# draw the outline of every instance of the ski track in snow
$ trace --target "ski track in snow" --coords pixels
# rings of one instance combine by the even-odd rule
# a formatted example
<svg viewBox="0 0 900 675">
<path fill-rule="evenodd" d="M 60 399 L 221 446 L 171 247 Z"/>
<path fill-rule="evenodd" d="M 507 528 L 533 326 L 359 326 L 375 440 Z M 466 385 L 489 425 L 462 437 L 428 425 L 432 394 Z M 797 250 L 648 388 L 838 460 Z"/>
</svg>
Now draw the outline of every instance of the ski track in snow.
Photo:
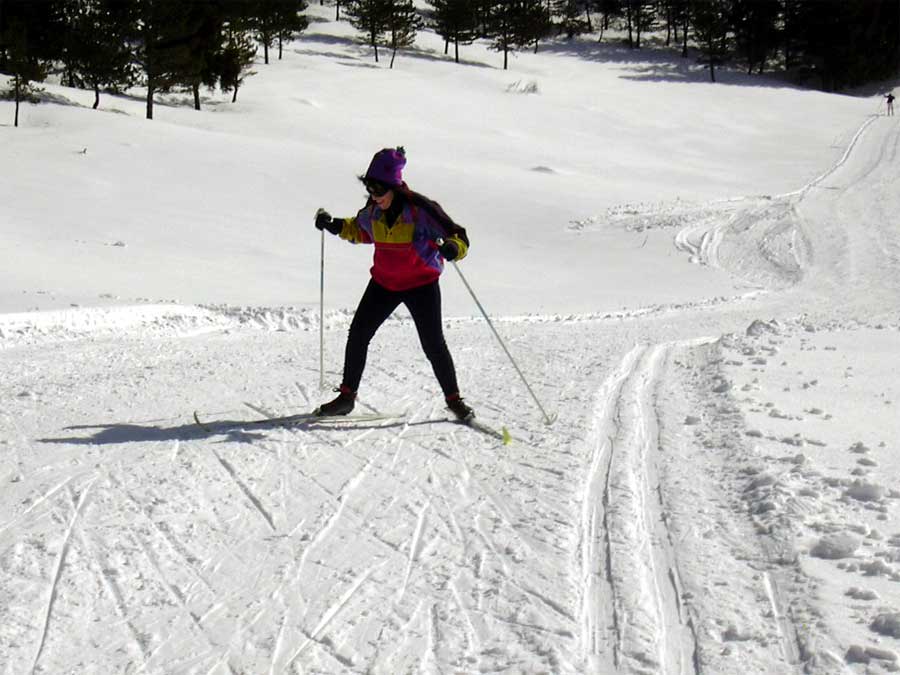
<svg viewBox="0 0 900 675">
<path fill-rule="evenodd" d="M 64 536 L 56 561 L 48 595 L 47 603 L 37 648 L 31 668 L 32 674 L 36 670 L 45 646 L 56 600 L 60 581 L 76 523 L 83 510 L 94 481 L 93 480 L 83 487 L 76 500 L 74 493 L 70 492 L 72 499 L 72 515 Z"/>
<path fill-rule="evenodd" d="M 212 454 L 254 507 L 260 514 L 268 526 L 273 532 L 277 530 L 272 516 L 269 512 L 263 505 L 261 500 L 253 492 L 239 476 L 237 471 L 228 461 L 224 459 L 212 448 Z"/>
<path fill-rule="evenodd" d="M 784 602 L 773 574 L 766 571 L 763 576 L 763 582 L 767 598 L 770 605 L 772 618 L 775 622 L 782 649 L 782 656 L 787 663 L 796 664 L 800 662 L 800 652 L 796 635 L 796 629 L 791 620 L 785 613 L 783 606 Z"/>
<path fill-rule="evenodd" d="M 629 351 L 596 395 L 594 423 L 588 438 L 589 464 L 581 496 L 580 558 L 582 598 L 580 604 L 581 641 L 584 660 L 593 671 L 680 673 L 695 672 L 694 655 L 696 648 L 693 626 L 681 607 L 678 571 L 657 485 L 659 480 L 655 457 L 660 445 L 657 428 L 656 392 L 664 376 L 664 365 L 673 346 L 665 345 L 638 346 Z"/>
</svg>

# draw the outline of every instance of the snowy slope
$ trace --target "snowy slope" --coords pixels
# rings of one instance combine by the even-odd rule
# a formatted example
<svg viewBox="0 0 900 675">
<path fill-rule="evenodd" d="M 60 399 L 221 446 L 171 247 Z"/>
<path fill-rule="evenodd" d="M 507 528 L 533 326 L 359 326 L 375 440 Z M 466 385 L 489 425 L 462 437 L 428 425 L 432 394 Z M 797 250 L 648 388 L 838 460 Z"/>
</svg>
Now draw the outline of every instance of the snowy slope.
<svg viewBox="0 0 900 675">
<path fill-rule="evenodd" d="M 82 105 L 24 107 L 22 129 L 0 127 L 4 157 L 18 177 L 0 185 L 0 244 L 14 254 L 0 292 L 0 309 L 11 311 L 144 301 L 304 307 L 318 302 L 319 247 L 309 222 L 320 205 L 337 215 L 353 214 L 361 205 L 360 175 L 377 149 L 400 143 L 408 149 L 408 184 L 438 199 L 453 217 L 477 233 L 479 246 L 467 264 L 488 307 L 502 307 L 502 313 L 603 311 L 691 299 L 709 290 L 710 276 L 689 265 L 633 265 L 634 254 L 676 256 L 667 239 L 624 238 L 604 227 L 611 211 L 670 205 L 676 198 L 699 207 L 712 200 L 795 190 L 839 159 L 856 129 L 875 107 L 872 101 L 792 89 L 758 79 L 724 73 L 725 85 L 709 85 L 702 70 L 670 65 L 652 52 L 629 54 L 617 47 L 584 42 L 575 55 L 564 41 L 538 54 L 520 53 L 504 73 L 500 56 L 477 45 L 464 49 L 465 65 L 444 61 L 440 39 L 423 33 L 419 52 L 399 56 L 393 72 L 379 66 L 345 23 L 315 21 L 304 38 L 287 48 L 284 61 L 258 66 L 233 106 L 226 97 L 208 96 L 203 111 L 160 105 L 152 122 L 145 120 L 142 99 L 102 97 L 100 111 L 87 110 L 92 94 L 49 86 L 48 93 Z M 328 303 L 335 308 L 354 307 L 360 291 L 359 276 L 340 272 L 365 265 L 370 252 L 331 244 L 327 249 Z M 468 298 L 447 296 L 451 315 L 473 314 Z M 536 82 L 538 94 L 515 93 L 510 86 Z M 732 295 L 727 275 L 715 275 L 713 284 Z M 2 103 L 0 123 L 13 119 L 9 103 Z M 309 11 L 331 18 L 332 8 L 315 6 Z"/>
<path fill-rule="evenodd" d="M 900 128 L 893 118 L 869 116 L 877 102 L 794 90 L 731 73 L 721 87 L 706 84 L 703 73 L 654 53 L 629 55 L 612 46 L 558 44 L 517 58 L 508 73 L 480 46 L 467 47 L 465 68 L 444 61 L 433 35 L 388 71 L 315 5 L 320 20 L 284 57 L 249 80 L 236 107 L 212 96 L 204 113 L 160 105 L 155 122 L 142 121 L 139 99 L 104 99 L 120 115 L 58 104 L 26 109 L 24 128 L 1 127 L 2 151 L 16 169 L 0 187 L 0 238 L 6 251 L 0 323 L 0 673 L 99 673 L 853 673 L 897 671 L 900 648 L 900 482 L 897 463 L 900 339 L 896 165 Z M 241 424 L 260 415 L 306 411 L 331 394 L 319 390 L 318 235 L 310 225 L 316 206 L 347 213 L 360 202 L 355 176 L 379 146 L 403 142 L 410 151 L 409 181 L 442 201 L 471 230 L 473 254 L 462 264 L 543 403 L 560 418 L 548 427 L 451 269 L 443 282 L 447 333 L 465 395 L 485 424 L 512 432 L 513 443 L 451 423 L 405 311 L 388 322 L 373 342 L 359 410 L 404 413 L 401 419 L 281 428 Z M 338 382 L 343 341 L 372 251 L 328 240 L 327 383 Z M 191 418 L 196 408 L 205 420 L 239 420 L 204 431 Z M 507 92 L 516 81 L 538 83 L 538 95 Z M 84 93 L 51 87 L 75 103 Z"/>
</svg>

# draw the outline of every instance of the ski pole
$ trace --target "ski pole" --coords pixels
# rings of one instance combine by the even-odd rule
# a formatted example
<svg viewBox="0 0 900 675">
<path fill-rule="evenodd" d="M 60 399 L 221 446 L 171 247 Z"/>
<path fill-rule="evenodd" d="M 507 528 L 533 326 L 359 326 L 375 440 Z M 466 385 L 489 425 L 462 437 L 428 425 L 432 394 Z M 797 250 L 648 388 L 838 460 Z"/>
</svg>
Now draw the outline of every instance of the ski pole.
<svg viewBox="0 0 900 675">
<path fill-rule="evenodd" d="M 514 359 L 501 336 L 499 334 L 486 311 L 455 261 L 454 260 L 453 265 L 466 288 L 472 297 L 494 335 L 497 339 L 506 355 L 509 359 L 517 373 L 524 383 L 526 388 L 543 415 L 545 425 L 551 425 L 556 419 L 556 415 L 550 416 L 540 402 L 526 378 Z"/>
<path fill-rule="evenodd" d="M 320 324 L 320 378 L 319 385 L 321 391 L 325 389 L 324 381 L 324 281 L 325 259 L 325 232 L 322 228 L 321 233 L 320 260 L 320 310 L 319 314 Z M 316 211 L 316 217 L 325 210 L 321 208 Z"/>
</svg>

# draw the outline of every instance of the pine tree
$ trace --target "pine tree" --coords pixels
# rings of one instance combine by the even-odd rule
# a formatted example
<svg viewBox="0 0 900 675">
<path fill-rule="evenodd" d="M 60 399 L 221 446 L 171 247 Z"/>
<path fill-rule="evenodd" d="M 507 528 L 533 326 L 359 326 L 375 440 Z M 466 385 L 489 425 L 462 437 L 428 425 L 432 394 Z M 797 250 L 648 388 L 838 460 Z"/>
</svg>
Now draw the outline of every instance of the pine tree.
<svg viewBox="0 0 900 675">
<path fill-rule="evenodd" d="M 668 0 L 670 14 L 674 39 L 676 43 L 679 41 L 679 26 L 681 30 L 681 54 L 682 58 L 687 58 L 688 54 L 688 36 L 690 25 L 690 4 L 691 0 Z"/>
<path fill-rule="evenodd" d="M 65 7 L 66 27 L 62 59 L 65 65 L 69 84 L 93 90 L 95 95 L 93 109 L 99 108 L 101 89 L 109 88 L 115 91 L 126 88 L 135 82 L 136 73 L 126 39 L 135 20 L 131 4 L 120 0 L 71 0 Z"/>
<path fill-rule="evenodd" d="M 490 17 L 497 0 L 473 0 L 475 14 L 476 36 L 479 38 L 488 38 Z"/>
<path fill-rule="evenodd" d="M 737 53 L 746 59 L 748 75 L 756 68 L 761 75 L 765 67 L 767 59 L 777 48 L 779 40 L 779 28 L 782 18 L 782 5 L 780 0 L 737 0 L 733 9 L 735 20 L 735 40 Z"/>
<path fill-rule="evenodd" d="M 501 0 L 492 4 L 488 9 L 486 29 L 486 36 L 492 40 L 491 49 L 503 53 L 503 69 L 507 71 L 509 53 L 515 50 L 518 40 L 516 29 L 516 24 L 518 20 L 518 2 Z"/>
<path fill-rule="evenodd" d="M 653 0 L 635 0 L 634 19 L 637 31 L 637 36 L 636 47 L 640 48 L 643 35 L 655 29 L 656 25 L 658 8 L 657 3 Z"/>
<path fill-rule="evenodd" d="M 868 81 L 895 76 L 900 64 L 900 4 L 893 0 L 873 0 L 851 3 L 833 0 L 791 0 L 785 9 L 786 67 L 817 77 L 821 88 L 827 91 L 836 91 Z"/>
<path fill-rule="evenodd" d="M 375 61 L 379 63 L 378 45 L 385 33 L 389 30 L 393 4 L 391 0 L 351 0 L 346 4 L 345 12 L 352 26 L 365 34 L 368 42 L 374 49 Z"/>
<path fill-rule="evenodd" d="M 671 46 L 674 31 L 675 35 L 675 39 L 677 42 L 677 24 L 674 20 L 673 0 L 662 0 L 660 4 L 660 13 L 664 20 L 666 29 L 666 45 L 667 47 Z"/>
<path fill-rule="evenodd" d="M 680 45 L 682 51 L 681 56 L 686 58 L 688 54 L 688 34 L 690 23 L 690 0 L 664 0 L 660 3 L 659 14 L 664 19 L 666 26 L 666 46 Z"/>
<path fill-rule="evenodd" d="M 132 58 L 142 72 L 147 90 L 146 107 L 146 119 L 153 119 L 154 107 L 154 97 L 157 93 L 169 91 L 175 86 L 189 81 L 197 67 L 196 62 L 199 46 L 215 28 L 215 18 L 195 10 L 190 3 L 185 3 L 180 0 L 131 0 L 137 19 L 130 42 L 133 46 Z"/>
<path fill-rule="evenodd" d="M 0 63 L 0 71 L 11 76 L 11 82 L 5 96 L 14 101 L 14 126 L 18 127 L 21 102 L 37 102 L 36 94 L 40 90 L 34 85 L 47 77 L 49 63 L 61 53 L 61 41 L 57 39 L 61 32 L 61 6 L 55 2 L 32 3 L 27 0 L 4 0 L 0 21 L 0 51 L 3 57 Z"/>
<path fill-rule="evenodd" d="M 634 33 L 635 29 L 634 14 L 634 0 L 624 0 L 624 8 L 627 33 L 627 43 L 629 48 L 631 49 L 635 48 Z"/>
<path fill-rule="evenodd" d="M 534 53 L 537 53 L 540 40 L 546 38 L 551 32 L 553 27 L 552 20 L 552 13 L 550 7 L 545 5 L 542 0 L 526 0 L 522 3 L 518 42 L 519 46 L 524 47 L 534 44 Z"/>
<path fill-rule="evenodd" d="M 308 28 L 309 22 L 306 16 L 300 13 L 307 9 L 308 5 L 306 0 L 274 0 L 276 4 L 278 20 L 276 34 L 278 40 L 279 50 L 278 59 L 282 60 L 282 52 L 283 42 L 292 40 L 299 34 Z"/>
<path fill-rule="evenodd" d="M 263 60 L 265 64 L 269 65 L 269 50 L 274 44 L 278 34 L 278 24 L 279 18 L 277 0 L 244 0 L 252 7 L 248 7 L 248 14 L 256 39 L 263 48 Z"/>
<path fill-rule="evenodd" d="M 723 62 L 729 54 L 729 33 L 731 13 L 731 0 L 691 0 L 691 13 L 694 35 L 703 59 L 708 65 L 710 72 L 710 81 L 715 82 L 715 67 Z"/>
<path fill-rule="evenodd" d="M 559 23 L 562 30 L 570 40 L 576 36 L 586 31 L 590 30 L 590 3 L 583 0 L 554 0 L 552 4 L 553 13 L 560 19 Z M 582 11 L 586 5 L 587 20 L 582 19 Z"/>
<path fill-rule="evenodd" d="M 484 3 L 485 19 L 485 36 L 492 40 L 491 49 L 504 53 L 504 70 L 508 69 L 509 54 L 518 48 L 533 44 L 537 45 L 537 41 L 546 35 L 549 29 L 549 15 L 544 6 L 542 0 L 501 0 L 492 2 Z"/>
<path fill-rule="evenodd" d="M 232 103 L 236 102 L 239 89 L 245 78 L 253 74 L 251 67 L 254 62 L 257 50 L 248 32 L 240 28 L 239 22 L 226 23 L 225 32 L 226 41 L 218 62 L 216 70 L 221 90 L 226 93 L 233 91 Z"/>
<path fill-rule="evenodd" d="M 390 44 L 392 51 L 390 66 L 392 70 L 398 49 L 414 45 L 416 35 L 422 24 L 412 0 L 391 0 L 391 10 L 388 22 L 388 29 L 390 33 Z"/>
<path fill-rule="evenodd" d="M 585 18 L 586 31 L 591 34 L 594 30 L 594 24 L 592 16 L 592 12 L 596 10 L 599 4 L 597 0 L 583 0 L 583 7 Z"/>
<path fill-rule="evenodd" d="M 202 85 L 211 89 L 215 87 L 218 78 L 217 67 L 225 42 L 223 31 L 225 15 L 218 6 L 208 3 L 190 3 L 188 7 L 188 25 L 197 27 L 193 35 L 187 44 L 186 59 L 176 76 L 182 86 L 193 94 L 194 110 L 201 110 L 200 89 Z"/>
<path fill-rule="evenodd" d="M 625 8 L 626 22 L 628 33 L 628 42 L 629 48 L 636 49 L 640 48 L 643 34 L 653 29 L 657 15 L 657 8 L 655 3 L 651 0 L 625 0 Z"/>
<path fill-rule="evenodd" d="M 623 2 L 623 0 L 595 0 L 596 6 L 601 15 L 599 36 L 597 41 L 602 41 L 604 32 L 608 30 L 614 18 L 623 16 L 625 12 Z"/>
<path fill-rule="evenodd" d="M 454 61 L 459 64 L 459 48 L 461 44 L 466 45 L 471 44 L 478 36 L 477 6 L 475 0 L 430 0 L 430 4 L 434 7 L 434 16 L 432 27 L 445 41 L 445 54 L 448 53 L 450 43 L 454 43 Z"/>
<path fill-rule="evenodd" d="M 279 60 L 282 56 L 282 45 L 285 40 L 292 40 L 295 34 L 300 33 L 308 27 L 308 19 L 301 14 L 308 6 L 306 0 L 239 0 L 249 5 L 245 10 L 258 41 L 263 47 L 264 64 L 269 64 L 269 51 L 278 41 L 279 49 Z"/>
<path fill-rule="evenodd" d="M 47 65 L 30 55 L 27 33 L 18 21 L 10 21 L 1 39 L 6 53 L 4 71 L 12 76 L 8 91 L 4 95 L 15 102 L 14 117 L 14 126 L 18 128 L 20 104 L 24 102 L 38 102 L 35 96 L 37 90 L 33 83 L 44 81 L 47 74 Z"/>
</svg>

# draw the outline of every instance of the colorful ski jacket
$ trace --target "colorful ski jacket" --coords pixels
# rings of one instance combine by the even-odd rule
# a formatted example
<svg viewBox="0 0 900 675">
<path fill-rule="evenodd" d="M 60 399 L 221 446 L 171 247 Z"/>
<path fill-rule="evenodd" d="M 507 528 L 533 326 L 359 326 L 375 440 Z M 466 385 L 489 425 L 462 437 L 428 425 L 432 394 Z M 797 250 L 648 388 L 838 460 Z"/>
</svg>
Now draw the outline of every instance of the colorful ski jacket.
<svg viewBox="0 0 900 675">
<path fill-rule="evenodd" d="M 455 242 L 459 252 L 457 260 L 464 258 L 470 246 L 465 229 L 455 223 L 436 202 L 404 187 L 396 190 L 394 200 L 401 200 L 399 212 L 389 214 L 383 211 L 370 199 L 354 218 L 345 218 L 339 237 L 353 243 L 375 244 L 375 252 L 371 275 L 375 282 L 391 291 L 402 291 L 426 285 L 437 280 L 444 268 L 444 260 L 438 249 L 437 238 Z M 394 223 L 390 224 L 391 216 L 395 216 Z M 393 204 L 389 211 L 395 211 Z"/>
</svg>

